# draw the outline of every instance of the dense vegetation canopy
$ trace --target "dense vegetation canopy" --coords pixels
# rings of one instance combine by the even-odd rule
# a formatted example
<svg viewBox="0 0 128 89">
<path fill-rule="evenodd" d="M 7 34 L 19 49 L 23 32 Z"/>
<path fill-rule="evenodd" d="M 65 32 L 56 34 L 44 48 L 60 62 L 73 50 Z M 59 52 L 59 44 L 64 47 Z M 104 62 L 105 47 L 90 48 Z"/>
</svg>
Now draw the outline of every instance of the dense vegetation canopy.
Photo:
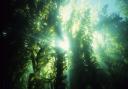
<svg viewBox="0 0 128 89">
<path fill-rule="evenodd" d="M 0 37 L 4 40 L 5 46 L 8 50 L 7 55 L 7 66 L 8 64 L 7 72 L 8 70 L 7 76 L 9 76 L 8 87 L 14 89 L 127 89 L 128 77 L 128 35 L 127 37 L 128 31 L 128 1 L 126 0 L 13 0 L 8 3 L 10 14 L 10 19 L 6 27 L 1 31 Z"/>
</svg>

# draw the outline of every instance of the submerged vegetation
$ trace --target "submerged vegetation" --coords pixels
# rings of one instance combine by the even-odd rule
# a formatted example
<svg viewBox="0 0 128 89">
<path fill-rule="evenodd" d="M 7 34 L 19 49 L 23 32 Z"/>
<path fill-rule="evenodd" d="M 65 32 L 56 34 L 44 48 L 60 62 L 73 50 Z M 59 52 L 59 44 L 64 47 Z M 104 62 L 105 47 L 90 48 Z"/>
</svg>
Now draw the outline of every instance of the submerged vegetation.
<svg viewBox="0 0 128 89">
<path fill-rule="evenodd" d="M 8 50 L 7 55 L 7 62 L 6 66 L 8 66 L 7 71 L 7 75 L 9 78 L 3 85 L 5 89 L 127 89 L 128 77 L 128 35 L 128 21 L 127 6 L 128 2 L 125 0 L 107 0 L 109 1 L 101 0 L 20 0 L 13 0 L 9 2 L 10 19 L 5 29 L 3 29 L 0 36 L 4 40 L 5 46 Z M 8 87 L 4 86 L 9 83 Z"/>
</svg>

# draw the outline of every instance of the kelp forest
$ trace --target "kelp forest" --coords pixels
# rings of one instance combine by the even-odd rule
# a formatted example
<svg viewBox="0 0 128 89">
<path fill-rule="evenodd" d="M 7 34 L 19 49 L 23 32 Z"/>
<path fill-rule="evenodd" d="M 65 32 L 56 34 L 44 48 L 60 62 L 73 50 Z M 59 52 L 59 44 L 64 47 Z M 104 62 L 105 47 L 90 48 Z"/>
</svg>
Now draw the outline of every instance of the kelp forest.
<svg viewBox="0 0 128 89">
<path fill-rule="evenodd" d="M 4 17 L 4 13 L 2 18 L 5 18 L 5 20 L 1 26 L 3 26 L 0 32 L 0 36 L 1 44 L 0 42 L 1 58 L 1 64 L 2 82 L 0 83 L 1 89 L 128 89 L 128 0 L 9 0 L 5 0 L 6 15 Z"/>
</svg>

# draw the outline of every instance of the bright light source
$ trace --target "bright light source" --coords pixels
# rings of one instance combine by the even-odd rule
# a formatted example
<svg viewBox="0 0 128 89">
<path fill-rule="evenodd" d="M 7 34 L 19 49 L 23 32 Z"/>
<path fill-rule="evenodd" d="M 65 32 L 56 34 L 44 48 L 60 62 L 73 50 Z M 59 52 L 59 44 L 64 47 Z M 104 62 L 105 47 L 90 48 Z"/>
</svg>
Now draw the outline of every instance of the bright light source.
<svg viewBox="0 0 128 89">
<path fill-rule="evenodd" d="M 69 42 L 67 37 L 65 35 L 64 38 L 61 40 L 59 40 L 58 45 L 60 48 L 66 51 L 69 50 Z"/>
</svg>

